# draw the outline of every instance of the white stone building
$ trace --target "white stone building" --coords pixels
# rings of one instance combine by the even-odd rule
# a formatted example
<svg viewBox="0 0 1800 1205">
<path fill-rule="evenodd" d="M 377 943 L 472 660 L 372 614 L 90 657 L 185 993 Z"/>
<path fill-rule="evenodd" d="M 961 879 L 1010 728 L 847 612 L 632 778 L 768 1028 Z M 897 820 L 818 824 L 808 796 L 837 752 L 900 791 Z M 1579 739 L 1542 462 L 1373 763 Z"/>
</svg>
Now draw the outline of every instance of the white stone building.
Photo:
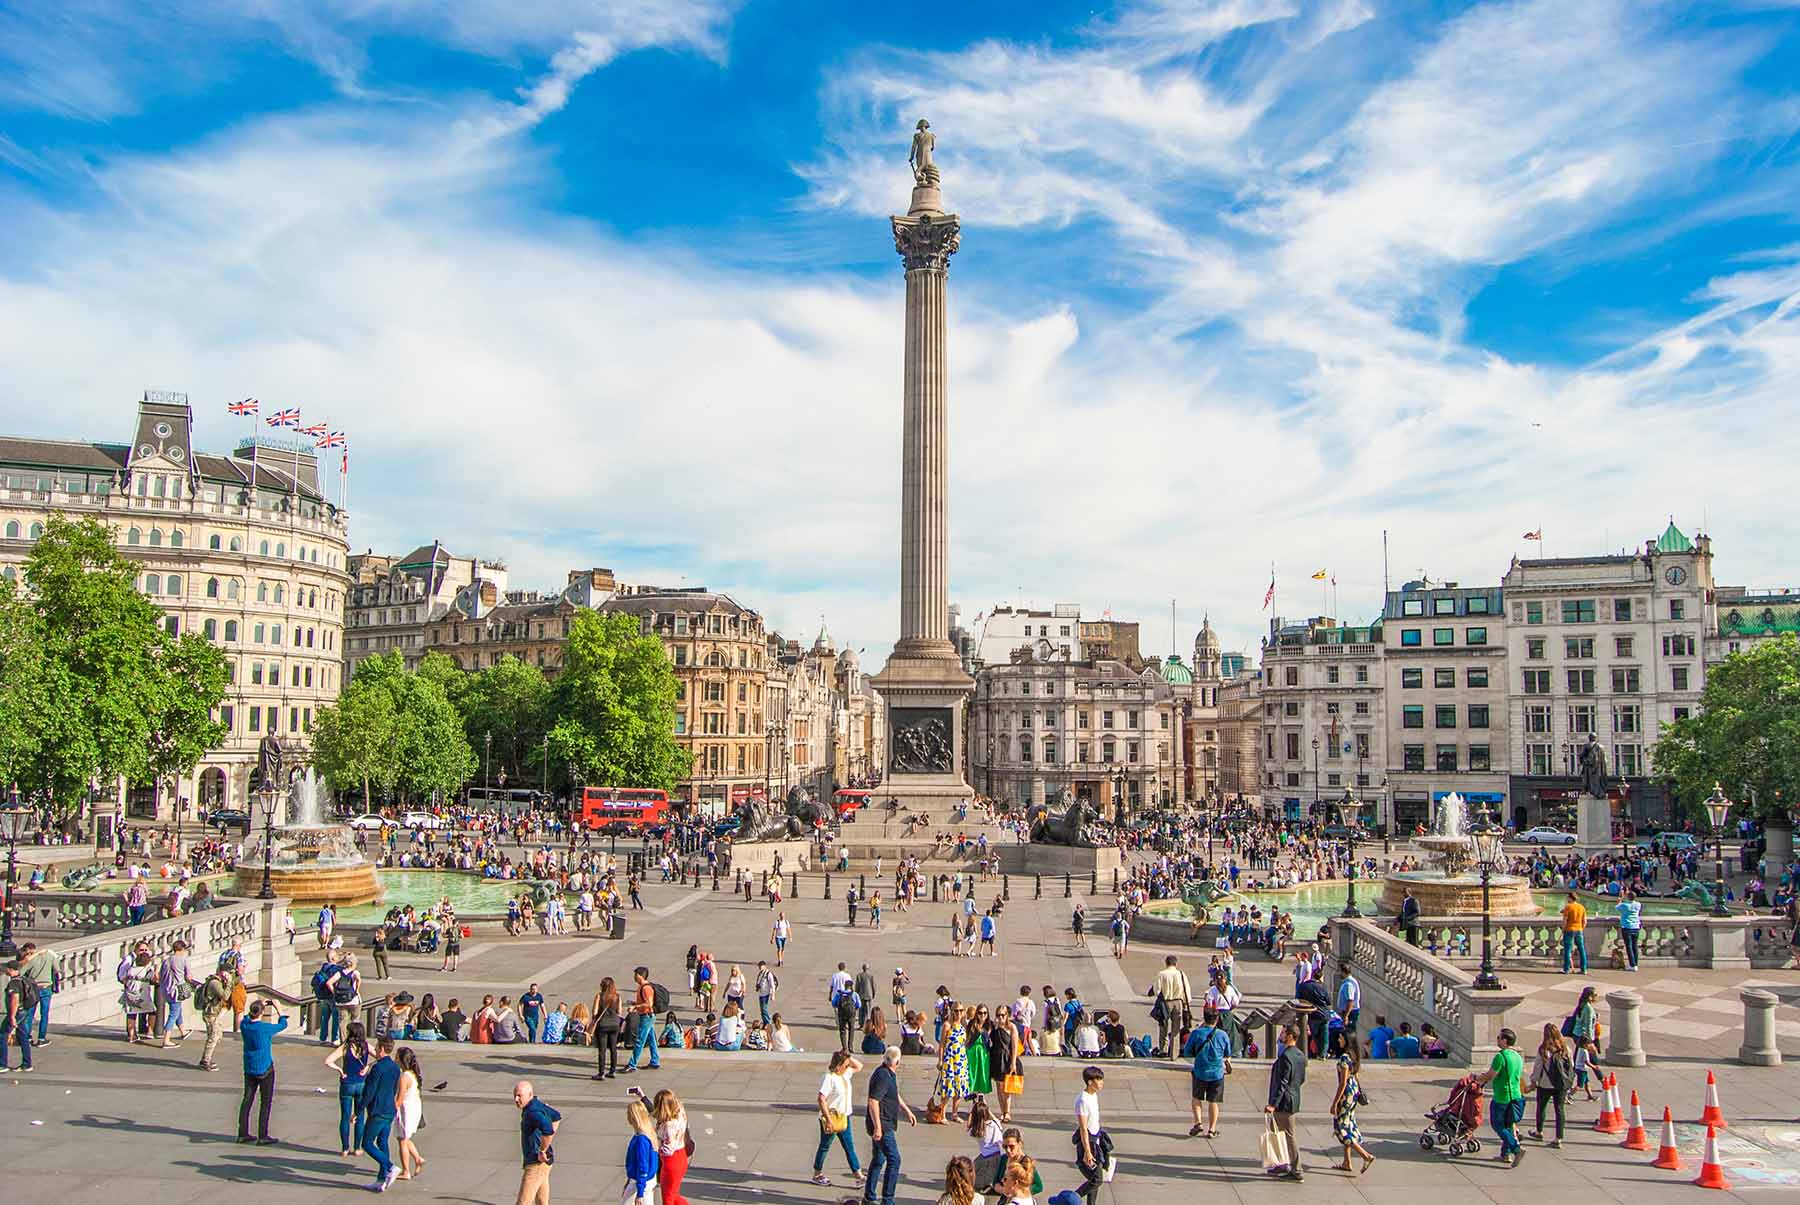
<svg viewBox="0 0 1800 1205">
<path fill-rule="evenodd" d="M 1390 826 L 1393 820 L 1377 788 L 1382 769 L 1389 764 L 1384 708 L 1383 625 L 1346 627 L 1328 616 L 1291 623 L 1277 616 L 1263 645 L 1261 698 L 1263 706 L 1262 795 L 1263 809 L 1293 819 L 1328 820 L 1327 805 L 1337 805 L 1347 790 L 1363 800 L 1365 821 Z"/>
</svg>

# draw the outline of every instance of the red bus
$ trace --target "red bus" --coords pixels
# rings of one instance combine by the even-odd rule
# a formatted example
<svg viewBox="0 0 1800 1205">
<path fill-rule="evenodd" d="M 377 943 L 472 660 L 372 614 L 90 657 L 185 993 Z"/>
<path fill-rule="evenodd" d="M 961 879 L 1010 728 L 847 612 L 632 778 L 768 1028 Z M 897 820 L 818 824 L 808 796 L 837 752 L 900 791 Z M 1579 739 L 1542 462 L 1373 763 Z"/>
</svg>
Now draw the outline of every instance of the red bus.
<svg viewBox="0 0 1800 1205">
<path fill-rule="evenodd" d="M 579 817 L 586 827 L 599 830 L 620 826 L 633 829 L 642 829 L 665 823 L 668 819 L 669 805 L 667 793 L 659 789 L 588 787 L 583 789 Z"/>
<path fill-rule="evenodd" d="M 868 807 L 872 797 L 872 791 L 863 789 L 840 789 L 834 793 L 833 801 L 838 817 L 842 819 L 859 809 Z"/>
</svg>

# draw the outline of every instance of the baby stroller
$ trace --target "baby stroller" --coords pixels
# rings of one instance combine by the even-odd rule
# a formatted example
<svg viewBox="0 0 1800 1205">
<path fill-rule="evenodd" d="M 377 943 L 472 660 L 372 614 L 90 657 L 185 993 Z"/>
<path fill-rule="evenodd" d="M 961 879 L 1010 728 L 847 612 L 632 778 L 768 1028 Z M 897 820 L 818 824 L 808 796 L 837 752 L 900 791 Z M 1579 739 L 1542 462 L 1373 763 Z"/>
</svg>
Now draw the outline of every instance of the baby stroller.
<svg viewBox="0 0 1800 1205">
<path fill-rule="evenodd" d="M 1426 1113 L 1430 1123 L 1419 1135 L 1419 1146 L 1426 1151 L 1446 1151 L 1452 1155 L 1480 1153 L 1481 1145 L 1477 1130 L 1481 1122 L 1482 1090 L 1479 1082 L 1472 1074 L 1461 1078 L 1452 1090 L 1447 1101 Z"/>
<path fill-rule="evenodd" d="M 423 954 L 429 954 L 437 951 L 439 944 L 439 933 L 436 926 L 429 926 L 420 931 L 416 944 L 416 952 Z"/>
</svg>

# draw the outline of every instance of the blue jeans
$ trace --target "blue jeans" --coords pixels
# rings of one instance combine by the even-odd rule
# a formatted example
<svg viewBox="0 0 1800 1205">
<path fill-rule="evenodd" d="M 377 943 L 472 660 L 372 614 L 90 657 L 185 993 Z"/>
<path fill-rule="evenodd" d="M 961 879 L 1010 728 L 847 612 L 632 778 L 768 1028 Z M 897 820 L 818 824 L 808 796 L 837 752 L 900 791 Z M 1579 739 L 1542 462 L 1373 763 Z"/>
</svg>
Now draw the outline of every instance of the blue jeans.
<svg viewBox="0 0 1800 1205">
<path fill-rule="evenodd" d="M 771 997 L 767 996 L 759 996 L 759 1000 L 760 1016 L 762 1024 L 766 1025 L 770 1023 L 771 1019 Z"/>
<path fill-rule="evenodd" d="M 13 1020 L 0 1016 L 0 1070 L 10 1070 L 8 1048 L 15 1040 L 21 1049 L 21 1068 L 32 1068 L 32 1054 L 29 1039 L 29 1025 L 22 1014 L 16 1026 Z"/>
<path fill-rule="evenodd" d="M 388 1153 L 388 1143 L 395 1116 L 391 1113 L 380 1116 L 365 1116 L 363 1149 L 377 1163 L 377 1179 L 385 1179 L 392 1167 L 392 1162 Z"/>
<path fill-rule="evenodd" d="M 814 1162 L 814 1174 L 821 1174 L 833 1140 L 839 1142 L 844 1150 L 852 1175 L 860 1172 L 860 1163 L 850 1128 L 847 1123 L 845 1129 L 835 1134 L 827 1131 L 821 1126 L 821 1134 Z"/>
<path fill-rule="evenodd" d="M 1578 953 L 1580 972 L 1585 975 L 1588 970 L 1588 963 L 1584 931 L 1565 931 L 1562 935 L 1562 972 L 1567 975 L 1571 970 L 1572 954 Z"/>
<path fill-rule="evenodd" d="M 534 1016 L 528 1015 L 523 1019 L 528 1033 L 528 1041 L 534 1044 L 538 1041 L 539 1020 Z"/>
<path fill-rule="evenodd" d="M 875 1205 L 877 1179 L 881 1180 L 880 1205 L 894 1205 L 901 1164 L 900 1152 L 895 1131 L 886 1128 L 880 1138 L 872 1139 L 869 1170 L 863 1196 L 865 1205 Z"/>
<path fill-rule="evenodd" d="M 53 993 L 48 987 L 39 987 L 39 1002 L 36 1010 L 37 1026 L 37 1038 L 40 1042 L 46 1040 L 51 1001 Z"/>
<path fill-rule="evenodd" d="M 714 1050 L 727 1051 L 740 1051 L 743 1047 L 743 1036 L 741 1035 L 728 1044 L 721 1041 L 716 1041 L 713 1045 Z"/>
<path fill-rule="evenodd" d="M 363 1081 L 359 1079 L 354 1081 L 340 1079 L 338 1099 L 340 1108 L 339 1129 L 341 1150 L 352 1151 L 362 1146 L 366 1119 L 362 1105 L 362 1095 Z"/>
<path fill-rule="evenodd" d="M 1619 932 L 1625 948 L 1627 962 L 1630 967 L 1636 968 L 1639 960 L 1639 951 L 1638 947 L 1641 930 L 1621 928 Z"/>
<path fill-rule="evenodd" d="M 645 1018 L 639 1029 L 630 1058 L 628 1060 L 628 1070 L 637 1068 L 639 1057 L 646 1047 L 649 1049 L 649 1065 L 654 1068 L 660 1066 L 657 1050 L 656 1035 L 656 1023 L 650 1018 Z"/>
<path fill-rule="evenodd" d="M 321 1016 L 319 1037 L 321 1042 L 335 1044 L 341 1040 L 341 1020 L 338 1007 L 330 1000 L 319 1000 L 317 1004 Z"/>
<path fill-rule="evenodd" d="M 1503 1103 L 1499 1102 L 1490 1102 L 1490 1123 L 1501 1141 L 1501 1154 L 1518 1153 L 1521 1147 L 1515 1128 L 1524 1116 L 1524 1103 L 1523 1098 Z"/>
</svg>

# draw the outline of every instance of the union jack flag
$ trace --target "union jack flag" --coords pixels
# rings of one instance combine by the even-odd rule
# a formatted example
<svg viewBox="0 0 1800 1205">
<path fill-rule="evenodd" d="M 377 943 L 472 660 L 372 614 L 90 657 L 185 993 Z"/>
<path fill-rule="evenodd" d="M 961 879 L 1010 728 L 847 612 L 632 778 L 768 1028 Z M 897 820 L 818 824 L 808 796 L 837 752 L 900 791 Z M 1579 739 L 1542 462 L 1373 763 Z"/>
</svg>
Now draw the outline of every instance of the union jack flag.
<svg viewBox="0 0 1800 1205">
<path fill-rule="evenodd" d="M 307 427 L 301 428 L 299 433 L 315 437 L 323 436 L 329 431 L 329 427 L 328 423 L 320 423 Z"/>
<path fill-rule="evenodd" d="M 247 398 L 241 401 L 228 404 L 228 412 L 233 415 L 241 416 L 246 415 L 254 415 L 258 413 L 258 400 L 254 398 Z"/>
<path fill-rule="evenodd" d="M 265 419 L 266 424 L 272 427 L 298 427 L 300 419 L 300 410 L 296 408 L 282 409 Z"/>
<path fill-rule="evenodd" d="M 316 440 L 315 448 L 326 448 L 340 446 L 346 446 L 346 437 L 344 432 L 331 432 Z"/>
</svg>

